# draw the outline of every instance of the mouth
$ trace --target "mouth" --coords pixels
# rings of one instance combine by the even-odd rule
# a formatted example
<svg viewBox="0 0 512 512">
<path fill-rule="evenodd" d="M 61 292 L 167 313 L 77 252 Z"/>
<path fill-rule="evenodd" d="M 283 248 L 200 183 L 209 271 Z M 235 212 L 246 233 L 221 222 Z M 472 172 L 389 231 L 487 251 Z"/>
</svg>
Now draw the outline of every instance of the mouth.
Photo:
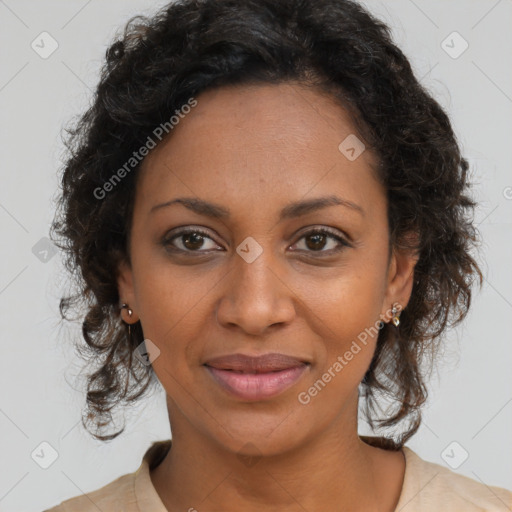
<svg viewBox="0 0 512 512">
<path fill-rule="evenodd" d="M 216 383 L 220 385 L 222 389 L 231 395 L 245 401 L 261 401 L 276 396 L 295 384 L 310 366 L 310 363 L 297 358 L 277 353 L 271 353 L 256 357 L 239 354 L 218 357 L 207 361 L 204 365 Z"/>
</svg>

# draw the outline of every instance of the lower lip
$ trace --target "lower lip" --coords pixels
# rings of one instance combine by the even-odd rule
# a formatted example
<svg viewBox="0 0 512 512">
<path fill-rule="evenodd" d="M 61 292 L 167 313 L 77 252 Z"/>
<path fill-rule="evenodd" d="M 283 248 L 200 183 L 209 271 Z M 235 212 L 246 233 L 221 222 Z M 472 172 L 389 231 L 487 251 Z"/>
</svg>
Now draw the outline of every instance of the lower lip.
<svg viewBox="0 0 512 512">
<path fill-rule="evenodd" d="M 254 374 L 237 372 L 229 370 L 224 370 L 207 366 L 206 367 L 215 380 L 225 389 L 232 394 L 247 401 L 256 401 L 270 398 L 286 390 L 298 381 L 309 365 L 303 365 L 274 372 L 260 373 Z"/>
</svg>

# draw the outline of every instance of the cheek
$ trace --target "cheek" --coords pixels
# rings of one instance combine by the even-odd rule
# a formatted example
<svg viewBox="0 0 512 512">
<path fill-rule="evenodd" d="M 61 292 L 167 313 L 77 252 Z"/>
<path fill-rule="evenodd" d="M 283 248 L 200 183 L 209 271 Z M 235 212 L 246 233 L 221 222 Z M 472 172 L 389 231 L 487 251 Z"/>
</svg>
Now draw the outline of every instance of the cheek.
<svg viewBox="0 0 512 512">
<path fill-rule="evenodd" d="M 358 387 L 364 376 L 371 362 L 374 353 L 379 331 L 378 326 L 378 307 L 373 313 L 361 296 L 361 304 L 356 301 L 342 303 L 348 306 L 342 311 L 332 306 L 325 312 L 323 317 L 326 321 L 322 326 L 322 331 L 319 333 L 323 340 L 323 349 L 321 355 L 311 369 L 311 375 L 298 392 L 297 397 L 298 403 L 307 407 L 305 413 L 314 416 L 322 415 L 327 421 L 337 415 L 343 404 L 351 403 L 350 397 L 357 393 Z"/>
<path fill-rule="evenodd" d="M 310 380 L 315 381 L 320 378 L 320 388 L 324 384 L 337 393 L 344 389 L 343 393 L 353 391 L 362 379 L 372 359 L 378 335 L 384 285 L 384 270 L 382 264 L 366 266 L 361 261 L 361 266 L 330 282 L 323 287 L 322 294 L 309 304 L 315 315 L 311 315 L 315 320 L 313 328 L 318 336 L 322 340 L 323 350 Z"/>
<path fill-rule="evenodd" d="M 199 367 L 209 342 L 218 341 L 221 337 L 215 324 L 212 301 L 225 273 L 214 269 L 208 270 L 203 268 L 193 271 L 192 267 L 180 268 L 161 258 L 147 259 L 137 291 L 137 297 L 140 309 L 140 315 L 145 337 L 151 340 L 159 349 L 158 357 L 151 361 L 154 371 L 169 397 L 173 397 L 181 406 L 187 409 L 187 404 L 190 400 L 190 393 L 196 394 Z"/>
<path fill-rule="evenodd" d="M 163 343 L 167 343 L 168 336 L 172 337 L 173 331 L 181 329 L 186 324 L 190 317 L 197 317 L 197 308 L 201 309 L 201 303 L 206 300 L 209 292 L 214 286 L 219 277 L 216 272 L 210 272 L 202 267 L 198 266 L 196 271 L 190 266 L 181 267 L 173 262 L 166 254 L 164 249 L 159 247 L 151 247 L 148 243 L 148 247 L 140 247 L 139 252 L 133 256 L 133 266 L 139 270 L 135 273 L 134 282 L 139 312 L 145 333 L 148 337 L 152 335 Z"/>
</svg>

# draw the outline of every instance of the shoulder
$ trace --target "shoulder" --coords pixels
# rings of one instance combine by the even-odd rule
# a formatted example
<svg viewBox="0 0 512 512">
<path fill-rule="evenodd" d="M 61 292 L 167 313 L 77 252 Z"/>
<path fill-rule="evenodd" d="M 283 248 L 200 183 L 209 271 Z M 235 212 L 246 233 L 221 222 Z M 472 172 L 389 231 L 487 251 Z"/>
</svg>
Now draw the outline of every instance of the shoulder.
<svg viewBox="0 0 512 512">
<path fill-rule="evenodd" d="M 171 440 L 154 441 L 144 455 L 139 467 L 135 472 L 123 475 L 106 485 L 94 491 L 71 498 L 50 509 L 42 512 L 95 512 L 99 510 L 107 512 L 140 512 L 140 510 L 149 510 L 153 512 L 165 512 L 165 508 L 151 481 L 150 470 L 157 466 L 166 455 L 171 446 Z"/>
<path fill-rule="evenodd" d="M 404 446 L 403 450 L 406 460 L 406 466 L 402 491 L 396 511 L 407 512 L 441 512 L 445 511 L 486 512 L 504 512 L 512 510 L 512 491 L 500 487 L 492 486 L 457 473 L 439 464 L 424 460 L 419 455 L 409 448 Z"/>
<path fill-rule="evenodd" d="M 103 510 L 111 512 L 125 512 L 138 511 L 136 501 L 134 490 L 135 473 L 124 475 L 97 490 L 74 497 L 64 501 L 56 506 L 42 512 L 96 512 L 99 510 Z"/>
</svg>

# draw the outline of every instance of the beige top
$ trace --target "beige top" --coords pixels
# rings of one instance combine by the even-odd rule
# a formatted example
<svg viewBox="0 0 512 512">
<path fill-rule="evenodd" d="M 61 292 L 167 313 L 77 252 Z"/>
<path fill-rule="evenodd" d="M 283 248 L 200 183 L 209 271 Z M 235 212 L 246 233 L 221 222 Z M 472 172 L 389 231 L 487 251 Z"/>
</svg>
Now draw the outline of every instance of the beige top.
<svg viewBox="0 0 512 512">
<path fill-rule="evenodd" d="M 489 486 L 454 472 L 443 466 L 423 460 L 412 450 L 404 445 L 403 450 L 406 462 L 403 486 L 395 512 L 512 512 L 512 492 L 502 488 Z M 103 487 L 87 494 L 68 499 L 59 505 L 44 512 L 124 512 L 167 512 L 150 479 L 150 470 L 157 466 L 164 458 L 171 446 L 171 440 L 154 442 L 146 452 L 140 466 L 136 472 L 122 476 Z"/>
</svg>

